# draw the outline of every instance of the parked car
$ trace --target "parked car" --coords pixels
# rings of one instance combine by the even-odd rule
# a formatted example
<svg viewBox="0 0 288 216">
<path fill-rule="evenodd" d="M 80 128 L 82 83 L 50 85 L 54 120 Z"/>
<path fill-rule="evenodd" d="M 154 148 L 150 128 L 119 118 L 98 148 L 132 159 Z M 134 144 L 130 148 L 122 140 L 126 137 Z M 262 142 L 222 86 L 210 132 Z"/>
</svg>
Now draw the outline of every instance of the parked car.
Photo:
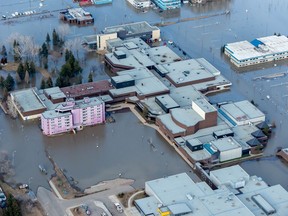
<svg viewBox="0 0 288 216">
<path fill-rule="evenodd" d="M 18 186 L 20 190 L 21 189 L 29 189 L 29 185 L 27 184 L 22 184 Z"/>
<path fill-rule="evenodd" d="M 103 213 L 102 211 L 101 216 L 107 216 L 107 215 L 104 211 Z"/>
<path fill-rule="evenodd" d="M 115 206 L 118 212 L 122 213 L 123 211 L 123 209 L 119 203 L 114 203 Z"/>
<path fill-rule="evenodd" d="M 6 206 L 6 198 L 7 200 L 6 196 L 3 191 L 1 187 L 0 188 L 0 207 L 3 208 Z"/>
</svg>

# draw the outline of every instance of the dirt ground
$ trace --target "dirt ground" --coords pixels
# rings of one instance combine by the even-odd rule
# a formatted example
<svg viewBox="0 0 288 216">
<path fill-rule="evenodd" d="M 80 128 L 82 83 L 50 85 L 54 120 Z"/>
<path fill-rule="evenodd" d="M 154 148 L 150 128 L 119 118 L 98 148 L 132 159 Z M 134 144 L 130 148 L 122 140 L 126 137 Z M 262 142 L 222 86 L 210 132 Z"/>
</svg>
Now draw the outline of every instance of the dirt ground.
<svg viewBox="0 0 288 216">
<path fill-rule="evenodd" d="M 26 193 L 26 190 L 16 189 L 15 189 L 11 187 L 7 184 L 0 181 L 0 185 L 7 196 L 8 194 L 12 194 L 19 202 L 21 207 L 21 211 L 23 216 L 41 216 L 45 215 L 44 211 L 41 206 L 39 202 L 33 202 L 31 201 Z M 3 215 L 2 209 L 0 207 L 0 215 Z"/>
<path fill-rule="evenodd" d="M 130 197 L 134 194 L 139 191 L 142 191 L 139 189 L 128 193 L 121 193 L 117 195 L 117 197 L 124 207 L 127 208 L 128 206 L 128 201 Z M 142 193 L 137 195 L 132 199 L 134 200 L 144 198 L 146 197 L 145 193 Z M 133 204 L 133 201 L 132 202 Z"/>
<path fill-rule="evenodd" d="M 14 62 L 10 62 L 8 63 L 5 65 L 4 65 L 2 69 L 5 71 L 9 72 L 13 72 L 17 71 L 17 69 L 19 65 L 19 63 Z M 45 69 L 40 67 L 36 67 L 36 71 L 39 71 L 42 75 L 43 77 L 48 78 L 51 76 L 49 72 Z"/>
</svg>

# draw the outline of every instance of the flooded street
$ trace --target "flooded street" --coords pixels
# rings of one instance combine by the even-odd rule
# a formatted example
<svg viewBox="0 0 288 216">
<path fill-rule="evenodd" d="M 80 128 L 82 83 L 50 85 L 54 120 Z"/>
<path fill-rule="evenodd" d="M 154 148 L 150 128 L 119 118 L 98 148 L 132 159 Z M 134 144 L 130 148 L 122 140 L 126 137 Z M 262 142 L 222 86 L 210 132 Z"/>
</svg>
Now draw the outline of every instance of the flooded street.
<svg viewBox="0 0 288 216">
<path fill-rule="evenodd" d="M 280 33 L 288 36 L 287 24 L 287 17 L 288 1 L 284 0 L 221 0 L 202 6 L 183 5 L 180 11 L 172 11 L 160 13 L 152 8 L 146 13 L 134 10 L 125 0 L 114 0 L 112 4 L 95 7 L 84 8 L 93 14 L 95 21 L 94 26 L 87 26 L 83 27 L 71 26 L 65 39 L 69 40 L 86 35 L 98 33 L 105 27 L 125 23 L 145 20 L 152 24 L 157 23 L 214 14 L 229 10 L 231 14 L 218 16 L 186 22 L 182 22 L 161 28 L 163 40 L 172 40 L 192 58 L 204 57 L 223 73 L 233 84 L 231 91 L 210 97 L 211 102 L 217 102 L 230 100 L 235 101 L 244 99 L 253 100 L 266 115 L 268 120 L 275 123 L 276 127 L 264 153 L 266 157 L 259 160 L 245 162 L 241 164 L 249 174 L 261 176 L 269 184 L 280 184 L 287 189 L 288 167 L 274 156 L 277 147 L 288 147 L 286 131 L 287 126 L 288 80 L 287 75 L 273 79 L 254 79 L 261 76 L 284 72 L 288 71 L 287 62 L 265 65 L 247 72 L 239 72 L 232 68 L 228 61 L 221 53 L 221 47 L 226 43 L 244 40 L 250 41 L 257 37 L 262 37 Z M 15 168 L 15 176 L 10 179 L 11 182 L 16 182 L 30 183 L 34 191 L 39 185 L 48 187 L 48 179 L 53 172 L 52 166 L 47 157 L 45 151 L 53 158 L 60 168 L 65 169 L 67 175 L 72 177 L 79 182 L 79 187 L 84 188 L 103 180 L 121 177 L 135 179 L 135 187 L 144 187 L 144 181 L 182 172 L 189 172 L 190 168 L 164 140 L 154 129 L 143 126 L 135 116 L 129 112 L 113 114 L 117 123 L 86 128 L 76 135 L 68 134 L 51 138 L 43 136 L 38 126 L 39 122 L 23 122 L 19 119 L 13 120 L 6 116 L 0 110 L 0 150 L 7 153 Z M 40 14 L 4 20 L 0 20 L 0 45 L 8 44 L 7 39 L 14 32 L 32 36 L 36 43 L 41 44 L 45 41 L 46 34 L 58 28 L 61 22 L 58 18 L 58 10 L 74 5 L 71 0 L 45 0 L 40 8 L 40 0 L 20 1 L 12 0 L 8 2 L 0 2 L 0 15 L 10 16 L 14 12 L 33 10 Z M 87 78 L 91 68 L 95 66 L 98 70 L 94 75 L 94 80 L 99 80 L 107 78 L 104 67 L 96 54 L 87 54 L 82 50 L 79 58 L 83 60 L 83 82 L 87 82 Z M 38 164 L 43 164 L 49 172 L 47 176 L 40 174 Z M 37 73 L 34 84 L 40 88 L 41 74 Z M 151 139 L 155 147 L 149 145 L 147 141 Z M 6 75 L 5 71 L 0 71 L 0 75 Z M 189 174 L 195 179 L 193 173 Z"/>
</svg>

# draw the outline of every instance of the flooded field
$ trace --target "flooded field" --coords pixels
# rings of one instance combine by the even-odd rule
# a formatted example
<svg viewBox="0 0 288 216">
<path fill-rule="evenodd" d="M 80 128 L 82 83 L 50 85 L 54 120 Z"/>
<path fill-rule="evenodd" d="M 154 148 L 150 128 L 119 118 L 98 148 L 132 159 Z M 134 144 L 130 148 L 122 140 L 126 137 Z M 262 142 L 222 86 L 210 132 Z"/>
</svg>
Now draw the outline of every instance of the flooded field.
<svg viewBox="0 0 288 216">
<path fill-rule="evenodd" d="M 258 175 L 262 177 L 270 184 L 281 183 L 287 190 L 288 167 L 274 156 L 277 147 L 288 147 L 286 131 L 287 126 L 288 78 L 286 74 L 282 77 L 257 79 L 258 77 L 288 72 L 287 62 L 266 65 L 243 72 L 236 71 L 221 53 L 221 47 L 226 43 L 244 40 L 250 41 L 257 37 L 261 37 L 280 33 L 284 35 L 288 35 L 286 24 L 288 20 L 287 16 L 288 2 L 284 0 L 221 0 L 202 6 L 183 5 L 179 11 L 161 12 L 151 9 L 147 12 L 137 11 L 124 0 L 114 0 L 112 4 L 100 6 L 85 7 L 85 9 L 93 14 L 95 21 L 94 25 L 82 27 L 70 26 L 68 32 L 65 36 L 65 40 L 72 40 L 86 35 L 98 33 L 105 27 L 125 23 L 145 20 L 152 24 L 214 14 L 229 10 L 229 14 L 186 22 L 182 22 L 161 28 L 163 40 L 171 40 L 193 58 L 204 57 L 223 73 L 233 84 L 231 91 L 210 97 L 211 102 L 246 99 L 253 100 L 266 115 L 270 122 L 275 122 L 276 127 L 264 153 L 268 157 L 255 161 L 243 162 L 242 166 L 252 175 Z M 52 166 L 47 158 L 45 149 L 59 166 L 67 171 L 67 175 L 72 177 L 79 182 L 79 187 L 84 188 L 102 180 L 114 178 L 119 176 L 136 179 L 135 187 L 142 187 L 145 180 L 157 178 L 176 173 L 191 170 L 182 160 L 153 129 L 145 127 L 130 113 L 115 113 L 116 123 L 87 128 L 83 131 L 75 135 L 68 134 L 63 136 L 48 138 L 43 136 L 38 126 L 39 122 L 23 122 L 19 120 L 11 120 L 1 112 L 0 117 L 0 149 L 7 154 L 15 167 L 15 176 L 9 180 L 16 182 L 31 183 L 33 190 L 40 185 L 48 187 L 47 181 L 52 173 Z M 60 9 L 77 6 L 70 0 L 46 0 L 42 3 L 38 0 L 24 1 L 12 0 L 8 2 L 0 2 L 0 14 L 9 17 L 14 13 L 35 10 L 35 14 L 12 19 L 0 20 L 0 45 L 7 45 L 9 36 L 13 33 L 18 32 L 23 35 L 30 35 L 40 46 L 44 41 L 47 33 L 51 33 L 54 28 L 58 30 L 63 23 L 59 21 L 58 13 Z M 93 66 L 97 68 L 93 80 L 99 80 L 107 78 L 103 65 L 96 54 L 88 54 L 82 49 L 78 54 L 83 67 L 83 82 L 87 81 L 88 74 Z M 46 176 L 41 174 L 38 168 L 39 163 L 44 165 L 50 174 Z M 38 73 L 32 84 L 39 87 L 42 74 Z M 146 142 L 151 138 L 157 149 L 151 148 Z M 10 47 L 8 60 L 12 59 Z M 1 76 L 8 72 L 0 71 Z"/>
</svg>

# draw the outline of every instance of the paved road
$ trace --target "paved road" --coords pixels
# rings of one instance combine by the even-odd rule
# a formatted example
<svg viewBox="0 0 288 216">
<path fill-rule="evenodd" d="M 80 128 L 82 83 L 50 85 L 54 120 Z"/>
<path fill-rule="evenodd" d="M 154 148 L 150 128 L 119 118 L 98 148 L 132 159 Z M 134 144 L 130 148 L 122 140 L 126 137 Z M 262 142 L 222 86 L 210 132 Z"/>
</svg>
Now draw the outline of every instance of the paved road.
<svg viewBox="0 0 288 216">
<path fill-rule="evenodd" d="M 60 216 L 68 216 L 69 211 L 68 210 L 72 207 L 80 206 L 83 204 L 87 204 L 91 210 L 92 216 L 96 216 L 100 215 L 100 213 L 104 211 L 103 208 L 100 208 L 102 203 L 107 207 L 112 215 L 119 216 L 124 214 L 118 213 L 114 206 L 113 202 L 108 198 L 111 196 L 123 192 L 130 192 L 134 190 L 134 188 L 128 185 L 122 185 L 115 188 L 101 192 L 96 193 L 92 194 L 82 197 L 69 200 L 62 200 L 58 198 L 50 191 L 42 187 L 39 187 L 37 193 L 37 197 L 40 203 L 43 207 L 47 215 Z"/>
</svg>

